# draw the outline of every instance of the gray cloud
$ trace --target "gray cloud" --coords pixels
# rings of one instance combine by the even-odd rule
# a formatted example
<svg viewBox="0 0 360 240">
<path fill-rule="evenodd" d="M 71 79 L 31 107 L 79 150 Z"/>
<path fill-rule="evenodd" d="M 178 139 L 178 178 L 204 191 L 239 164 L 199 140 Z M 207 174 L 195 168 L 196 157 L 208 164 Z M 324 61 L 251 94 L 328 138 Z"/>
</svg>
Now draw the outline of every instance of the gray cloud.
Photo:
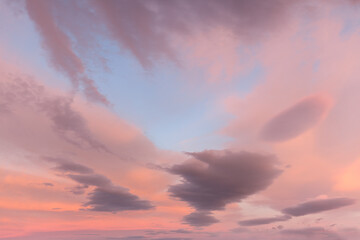
<svg viewBox="0 0 360 240">
<path fill-rule="evenodd" d="M 236 153 L 227 150 L 223 151 L 207 151 L 196 153 L 188 153 L 194 158 L 190 161 L 179 165 L 174 166 L 167 171 L 173 174 L 179 175 L 183 178 L 183 182 L 176 185 L 170 186 L 169 191 L 172 196 L 188 203 L 197 210 L 202 211 L 223 210 L 226 204 L 239 201 L 249 196 L 267 188 L 272 182 L 281 172 L 276 166 L 276 161 L 274 156 L 263 155 L 255 153 L 245 152 Z"/>
<path fill-rule="evenodd" d="M 65 175 L 75 181 L 79 183 L 84 185 L 88 185 L 100 187 L 103 187 L 112 185 L 112 182 L 106 177 L 102 175 L 98 174 L 77 175 L 72 174 Z"/>
<path fill-rule="evenodd" d="M 281 234 L 285 235 L 294 236 L 298 236 L 303 237 L 300 239 L 307 239 L 326 240 L 340 240 L 344 239 L 342 238 L 336 233 L 325 229 L 320 227 L 309 227 L 311 228 L 293 229 L 288 229 L 281 231 Z"/>
<path fill-rule="evenodd" d="M 187 215 L 183 218 L 183 221 L 187 224 L 192 225 L 190 226 L 201 227 L 208 226 L 218 222 L 220 221 L 211 215 L 211 212 L 197 211 Z"/>
<path fill-rule="evenodd" d="M 192 231 L 191 231 L 184 229 L 178 229 L 176 230 L 171 230 L 170 232 L 174 233 L 189 234 L 194 232 Z"/>
<path fill-rule="evenodd" d="M 76 195 L 81 195 L 85 193 L 85 191 L 90 187 L 87 185 L 77 185 L 79 186 L 75 186 L 70 188 L 70 192 Z"/>
<path fill-rule="evenodd" d="M 85 207 L 89 207 L 89 210 L 96 211 L 116 212 L 120 211 L 135 210 L 149 210 L 155 207 L 148 201 L 139 199 L 139 197 L 128 192 L 126 189 L 118 187 L 111 187 L 103 188 L 99 187 L 89 194 L 89 201 L 84 204 Z"/>
<path fill-rule="evenodd" d="M 252 226 L 263 225 L 272 223 L 277 222 L 286 221 L 292 218 L 290 217 L 292 216 L 284 215 L 282 216 L 273 217 L 265 218 L 258 218 L 241 221 L 237 222 L 242 226 Z"/>
<path fill-rule="evenodd" d="M 154 207 L 149 201 L 140 199 L 139 197 L 129 192 L 129 189 L 114 185 L 110 179 L 103 175 L 95 173 L 93 169 L 81 164 L 75 163 L 65 159 L 57 158 L 44 157 L 44 159 L 57 164 L 53 169 L 65 174 L 63 176 L 71 179 L 79 184 L 81 184 L 70 189 L 71 192 L 75 194 L 83 194 L 90 186 L 95 187 L 88 195 L 88 201 L 82 205 L 88 210 L 95 211 L 115 212 L 133 210 L 148 210 L 154 208 Z M 67 172 L 73 172 L 78 174 L 70 174 Z"/>
<path fill-rule="evenodd" d="M 278 114 L 265 124 L 260 134 L 263 139 L 269 141 L 284 141 L 296 137 L 312 127 L 317 123 L 326 109 L 327 105 L 324 99 L 315 96 L 307 98 L 299 102 L 287 109 Z"/>
<path fill-rule="evenodd" d="M 54 184 L 47 182 L 42 183 L 43 185 L 49 187 L 53 187 L 54 185 Z"/>
<path fill-rule="evenodd" d="M 163 238 L 155 238 L 151 240 L 190 240 L 193 238 L 186 238 L 172 237 L 168 238 L 167 237 Z"/>
<path fill-rule="evenodd" d="M 284 23 L 284 19 L 290 17 L 290 11 L 294 5 L 298 5 L 301 1 L 274 0 L 270 2 L 258 0 L 249 1 L 245 0 L 224 0 L 220 2 L 215 0 L 198 0 L 166 1 L 156 0 L 142 1 L 136 0 L 126 1 L 106 0 L 108 1 L 96 0 L 84 2 L 42 1 L 30 1 L 26 1 L 25 10 L 36 25 L 38 31 L 42 38 L 45 48 L 48 52 L 49 59 L 56 69 L 70 76 L 75 83 L 82 80 L 78 78 L 84 73 L 84 64 L 76 51 L 81 52 L 85 50 L 81 46 L 88 47 L 90 51 L 95 51 L 89 47 L 98 47 L 94 33 L 109 37 L 121 47 L 131 52 L 144 67 L 149 67 L 160 58 L 166 58 L 176 61 L 176 50 L 171 41 L 173 36 L 184 37 L 202 31 L 208 28 L 223 27 L 229 28 L 239 37 L 247 40 L 261 37 Z M 101 96 L 97 91 L 95 97 L 101 100 Z M 72 41 L 76 42 L 77 49 L 72 45 Z"/>
<path fill-rule="evenodd" d="M 170 186 L 168 190 L 171 196 L 186 202 L 198 211 L 185 217 L 183 222 L 197 226 L 197 219 L 199 219 L 200 225 L 203 218 L 205 226 L 218 221 L 207 214 L 201 214 L 201 212 L 210 212 L 214 210 L 223 210 L 228 203 L 240 201 L 249 196 L 267 188 L 272 182 L 282 171 L 276 167 L 276 160 L 273 156 L 247 152 L 241 152 L 237 153 L 226 150 L 222 151 L 206 151 L 195 153 L 188 153 L 192 158 L 190 161 L 171 167 L 168 171 L 173 174 L 179 175 L 183 178 L 183 182 L 179 184 Z"/>
<path fill-rule="evenodd" d="M 146 237 L 142 236 L 129 236 L 125 237 L 107 237 L 106 240 L 131 240 L 142 239 L 146 239 Z"/>
<path fill-rule="evenodd" d="M 85 72 L 85 67 L 83 62 L 79 56 L 75 52 L 72 47 L 72 43 L 70 38 L 62 28 L 58 24 L 56 17 L 51 14 L 55 13 L 57 7 L 61 9 L 61 4 L 57 1 L 38 0 L 36 1 L 25 1 L 25 8 L 30 18 L 34 23 L 42 39 L 43 46 L 47 52 L 49 60 L 55 69 L 65 74 L 72 82 L 76 89 L 81 86 L 86 97 L 91 100 L 105 104 L 109 104 L 109 103 L 105 96 L 101 94 L 95 86 L 95 82 L 88 77 Z"/>
<path fill-rule="evenodd" d="M 305 202 L 293 207 L 286 208 L 281 211 L 285 214 L 287 214 L 293 216 L 300 216 L 317 213 L 321 212 L 335 209 L 354 204 L 356 202 L 354 199 L 346 198 L 334 198 L 330 199 L 324 199 L 316 200 Z"/>
<path fill-rule="evenodd" d="M 45 115 L 52 123 L 53 131 L 61 138 L 71 144 L 81 148 L 92 148 L 110 153 L 110 151 L 99 141 L 98 141 L 89 128 L 86 120 L 78 111 L 74 110 L 72 105 L 73 101 L 72 97 L 59 95 L 55 96 L 45 89 L 45 87 L 29 77 L 24 76 L 20 77 L 16 77 L 9 74 L 6 79 L 1 79 L 0 84 L 0 104 L 5 104 L 10 112 L 16 111 L 16 105 L 29 107 L 40 113 Z"/>
<path fill-rule="evenodd" d="M 80 113 L 72 109 L 72 99 L 63 97 L 54 97 L 52 98 L 48 98 L 39 104 L 40 109 L 42 109 L 53 123 L 53 127 L 56 132 L 60 136 L 65 140 L 70 143 L 82 148 L 86 148 L 89 147 L 107 152 L 110 152 L 105 146 L 94 138 L 90 130 L 87 126 L 87 123 Z"/>
<path fill-rule="evenodd" d="M 44 160 L 58 164 L 53 168 L 53 169 L 57 171 L 66 173 L 68 172 L 84 174 L 93 173 L 94 171 L 90 168 L 86 166 L 73 162 L 67 160 L 62 158 L 47 157 L 43 157 Z"/>
<path fill-rule="evenodd" d="M 175 233 L 182 234 L 189 234 L 194 232 L 192 231 L 191 231 L 184 229 L 177 229 L 175 230 L 149 230 L 145 231 L 147 235 L 156 235 L 171 234 Z"/>
</svg>

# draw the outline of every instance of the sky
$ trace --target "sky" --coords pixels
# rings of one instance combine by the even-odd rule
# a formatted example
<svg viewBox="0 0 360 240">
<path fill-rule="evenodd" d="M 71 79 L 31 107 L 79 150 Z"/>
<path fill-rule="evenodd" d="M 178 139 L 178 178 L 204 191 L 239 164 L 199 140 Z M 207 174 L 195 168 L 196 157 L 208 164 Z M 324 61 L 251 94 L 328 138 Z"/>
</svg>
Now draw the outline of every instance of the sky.
<svg viewBox="0 0 360 240">
<path fill-rule="evenodd" d="M 193 240 L 360 240 L 360 107 L 360 1 L 354 0 L 145 0 L 2 0 L 0 4 L 0 240 Z"/>
</svg>

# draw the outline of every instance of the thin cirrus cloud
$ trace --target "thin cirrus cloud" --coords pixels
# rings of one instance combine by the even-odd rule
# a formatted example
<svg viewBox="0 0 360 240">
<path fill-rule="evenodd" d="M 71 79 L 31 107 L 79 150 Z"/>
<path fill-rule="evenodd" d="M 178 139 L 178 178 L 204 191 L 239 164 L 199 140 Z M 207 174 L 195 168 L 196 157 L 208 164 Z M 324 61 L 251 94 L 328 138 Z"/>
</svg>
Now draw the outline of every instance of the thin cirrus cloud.
<svg viewBox="0 0 360 240">
<path fill-rule="evenodd" d="M 140 199 L 139 197 L 129 192 L 128 189 L 113 184 L 112 181 L 105 176 L 94 172 L 93 169 L 78 163 L 73 163 L 69 160 L 58 158 L 54 158 L 44 157 L 45 160 L 58 164 L 53 169 L 62 174 L 66 177 L 80 184 L 80 185 L 70 190 L 75 194 L 81 194 L 85 193 L 85 190 L 91 186 L 95 187 L 88 195 L 88 201 L 83 204 L 86 210 L 106 212 L 114 212 L 136 210 L 147 210 L 155 208 L 149 201 Z"/>
<path fill-rule="evenodd" d="M 292 106 L 276 115 L 266 123 L 262 129 L 260 134 L 261 138 L 267 141 L 272 141 L 276 142 L 285 141 L 296 137 L 300 135 L 306 131 L 314 126 L 321 118 L 326 110 L 328 106 L 328 101 L 324 97 L 318 96 L 312 96 L 304 99 Z"/>
<path fill-rule="evenodd" d="M 81 164 L 75 163 L 62 158 L 47 157 L 43 157 L 43 159 L 49 162 L 53 162 L 57 164 L 53 169 L 57 171 L 64 172 L 70 172 L 83 174 L 87 174 L 95 172 L 90 168 Z"/>
<path fill-rule="evenodd" d="M 101 1 L 24 0 L 10 3 L 22 8 L 17 17 L 1 7 L 11 2 L 0 3 L 0 16 L 5 40 L 0 36 L 0 48 L 15 52 L 2 55 L 5 63 L 0 65 L 0 160 L 1 164 L 0 189 L 0 238 L 10 239 L 18 234 L 17 239 L 79 238 L 88 239 L 206 239 L 210 238 L 243 239 L 339 240 L 344 235 L 346 240 L 359 239 L 353 231 L 345 233 L 342 228 L 355 226 L 357 221 L 355 200 L 360 193 L 351 187 L 356 180 L 356 174 L 346 175 L 344 188 L 336 188 L 333 181 L 345 166 L 345 162 L 357 160 L 356 143 L 356 97 L 359 63 L 353 60 L 360 54 L 357 11 L 338 7 L 348 1 L 332 0 L 322 4 L 311 1 L 211 0 L 148 0 Z M 206 127 L 209 123 L 197 118 L 198 113 L 191 104 L 180 105 L 190 92 L 180 95 L 172 94 L 172 85 L 197 89 L 190 80 L 204 79 L 204 98 L 195 98 L 212 109 L 225 110 L 215 104 L 223 98 L 236 100 L 235 119 L 228 132 L 215 133 L 234 137 L 229 144 L 216 143 L 214 148 L 232 150 L 206 151 L 183 154 L 160 150 L 146 137 L 164 131 L 173 134 L 171 124 L 165 126 L 157 120 L 157 130 L 145 127 L 141 129 L 122 120 L 108 105 L 112 94 L 120 87 L 136 101 L 111 102 L 116 108 L 125 117 L 133 111 L 145 112 L 131 120 L 135 123 L 146 122 L 159 113 L 151 110 L 161 100 L 168 109 L 186 109 L 186 121 L 176 117 L 170 119 L 184 126 L 176 129 L 186 133 L 188 124 Z M 58 83 L 53 71 L 48 72 L 48 64 L 72 83 L 72 89 L 49 89 L 42 82 Z M 247 81 L 253 64 L 261 67 L 261 84 L 243 90 L 243 80 Z M 282 211 L 268 218 L 268 209 L 256 206 L 255 219 L 238 219 L 252 209 L 252 204 L 266 204 Z M 322 220 L 310 221 L 317 228 L 304 228 L 301 217 L 335 210 L 335 214 L 328 214 Z M 140 80 L 134 76 L 153 70 L 170 85 L 157 81 L 157 77 L 147 85 L 147 77 Z M 300 203 L 298 199 L 310 199 L 318 194 L 348 196 L 340 198 L 320 199 Z M 274 155 L 260 154 L 264 151 L 273 153 L 291 167 L 283 173 Z M 219 129 L 229 124 L 220 114 L 208 115 L 203 115 L 219 121 Z M 240 207 L 238 203 L 250 197 L 260 200 Z M 35 80 L 16 73 L 37 71 Z M 106 77 L 118 82 L 107 85 L 97 81 Z M 330 109 L 329 100 L 316 92 L 327 94 L 336 104 Z M 156 101 L 144 101 L 143 96 L 156 94 Z M 7 67 L 11 61 L 20 62 L 15 71 Z M 65 232 L 77 229 L 90 229 L 79 234 Z M 175 68 L 178 74 L 174 79 L 168 78 Z M 204 136 L 204 149 L 212 149 Z M 154 92 L 151 86 L 160 85 L 161 91 Z M 334 144 L 352 139 L 354 144 Z M 170 93 L 178 101 L 166 101 Z M 150 170 L 150 166 L 172 166 Z M 214 87 L 212 79 L 222 79 Z M 268 144 L 290 140 L 288 144 Z M 20 37 L 30 33 L 32 40 Z M 228 230 L 238 223 L 237 231 Z M 331 225 L 331 231 L 319 226 Z M 124 62 L 130 68 L 123 72 Z M 346 146 L 340 152 L 336 145 Z M 115 64 L 119 71 L 111 72 Z M 243 148 L 253 152 L 240 152 Z M 182 224 L 191 225 L 184 230 Z"/>
<path fill-rule="evenodd" d="M 342 240 L 344 239 L 335 232 L 326 229 L 321 227 L 308 227 L 310 228 L 290 229 L 286 229 L 281 231 L 281 235 L 296 237 L 300 237 L 301 240 L 304 239 L 328 240 Z"/>
<path fill-rule="evenodd" d="M 300 204 L 293 207 L 286 208 L 281 211 L 285 214 L 298 217 L 299 216 L 301 216 L 322 212 L 336 209 L 347 206 L 352 205 L 356 203 L 356 199 L 344 198 L 332 198 L 328 199 L 322 199 L 305 202 Z"/>
<path fill-rule="evenodd" d="M 202 1 L 170 1 L 165 3 L 157 0 L 145 1 L 109 1 L 93 0 L 86 2 L 75 1 L 41 0 L 35 1 L 27 0 L 24 7 L 25 11 L 34 24 L 42 40 L 42 44 L 48 56 L 48 60 L 54 68 L 68 77 L 76 90 L 81 89 L 88 99 L 108 105 L 109 102 L 104 94 L 100 93 L 94 80 L 89 77 L 86 60 L 89 54 L 96 63 L 106 61 L 100 52 L 106 47 L 103 40 L 114 41 L 120 48 L 130 51 L 144 68 L 149 68 L 162 59 L 168 59 L 179 63 L 180 55 L 175 39 L 182 39 L 186 41 L 196 34 L 210 28 L 227 28 L 242 40 L 258 39 L 282 25 L 285 18 L 289 17 L 293 7 L 303 3 L 299 1 L 292 1 L 276 0 L 270 3 L 258 0 L 252 1 L 235 1 L 227 0 L 219 2 L 214 0 Z M 102 41 L 95 36 L 103 36 Z"/>
<path fill-rule="evenodd" d="M 54 11 L 52 1 L 41 1 L 26 1 L 26 9 L 30 17 L 34 22 L 43 40 L 43 44 L 49 55 L 49 60 L 55 68 L 68 76 L 77 88 L 81 84 L 84 89 L 84 93 L 88 99 L 100 102 L 108 105 L 108 100 L 98 90 L 95 86 L 95 82 L 86 76 L 83 62 L 75 53 L 72 49 L 71 40 L 57 24 L 51 13 Z"/>
<path fill-rule="evenodd" d="M 193 159 L 182 164 L 176 165 L 167 170 L 171 173 L 183 177 L 183 183 L 170 186 L 169 191 L 171 196 L 186 202 L 199 212 L 209 212 L 216 210 L 223 210 L 227 204 L 239 201 L 249 196 L 267 188 L 278 175 L 282 172 L 276 165 L 276 161 L 274 156 L 263 155 L 255 153 L 245 152 L 236 153 L 228 150 L 222 151 L 206 151 L 195 153 L 188 153 Z M 185 219 L 186 222 L 190 223 L 192 222 Z M 199 213 L 194 213 L 197 217 Z"/>
<path fill-rule="evenodd" d="M 56 134 L 67 142 L 81 148 L 90 148 L 97 149 L 101 151 L 109 152 L 109 150 L 100 142 L 94 137 L 87 125 L 86 121 L 78 111 L 74 110 L 72 105 L 73 101 L 70 97 L 53 94 L 43 86 L 30 77 L 18 75 L 9 75 L 0 80 L 0 86 L 2 90 L 0 93 L 3 103 L 10 110 L 4 115 L 11 115 L 12 112 L 21 111 L 26 112 L 20 108 L 25 106 L 33 110 L 39 114 L 44 114 L 52 123 L 53 130 Z"/>
<path fill-rule="evenodd" d="M 265 218 L 256 218 L 247 220 L 239 221 L 238 224 L 242 226 L 254 226 L 270 224 L 275 222 L 279 222 L 286 221 L 292 218 L 288 215 L 284 215 L 282 216 L 273 217 Z"/>
</svg>

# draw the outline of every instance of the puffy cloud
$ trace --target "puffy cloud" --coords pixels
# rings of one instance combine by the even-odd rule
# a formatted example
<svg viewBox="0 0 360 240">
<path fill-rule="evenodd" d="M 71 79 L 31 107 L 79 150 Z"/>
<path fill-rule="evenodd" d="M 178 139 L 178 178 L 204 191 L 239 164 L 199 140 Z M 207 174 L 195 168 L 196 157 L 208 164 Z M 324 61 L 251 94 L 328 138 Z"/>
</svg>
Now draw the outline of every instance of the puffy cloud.
<svg viewBox="0 0 360 240">
<path fill-rule="evenodd" d="M 223 210 L 227 204 L 240 201 L 249 196 L 267 188 L 272 182 L 282 171 L 277 168 L 274 156 L 260 154 L 247 152 L 233 152 L 228 150 L 220 151 L 208 151 L 194 153 L 187 153 L 194 158 L 189 161 L 179 165 L 175 165 L 167 170 L 171 173 L 183 177 L 183 182 L 179 184 L 170 186 L 169 190 L 171 196 L 186 202 L 198 211 L 185 217 L 185 222 L 192 224 L 197 221 L 188 220 L 194 218 L 203 216 L 205 221 L 210 220 L 209 216 L 201 213 L 216 210 Z"/>
<path fill-rule="evenodd" d="M 148 201 L 139 199 L 139 197 L 128 192 L 126 189 L 118 187 L 100 187 L 95 189 L 92 193 L 89 194 L 89 201 L 84 204 L 85 207 L 90 207 L 89 210 L 96 211 L 101 211 L 114 212 L 132 210 L 149 210 L 155 207 Z"/>
<path fill-rule="evenodd" d="M 330 199 L 322 199 L 305 202 L 293 207 L 286 208 L 281 211 L 284 213 L 293 216 L 300 216 L 317 213 L 331 210 L 336 209 L 354 204 L 357 202 L 353 199 L 347 198 L 332 198 Z"/>
<path fill-rule="evenodd" d="M 328 105 L 327 101 L 323 98 L 318 96 L 313 96 L 304 99 L 287 109 L 278 114 L 265 124 L 261 132 L 261 136 L 264 140 L 271 141 L 284 141 L 298 136 L 315 125 L 319 121 L 321 117 L 324 113 Z"/>
<path fill-rule="evenodd" d="M 213 224 L 219 222 L 219 220 L 212 216 L 211 213 L 212 212 L 201 211 L 198 211 L 191 213 L 183 218 L 183 221 L 187 224 L 192 225 L 190 226 L 201 227 L 208 226 Z"/>
<path fill-rule="evenodd" d="M 258 218 L 246 220 L 241 221 L 237 222 L 242 226 L 252 226 L 263 225 L 272 223 L 277 222 L 286 221 L 292 218 L 290 217 L 292 216 L 284 215 L 282 216 L 273 217 L 265 218 Z"/>
<path fill-rule="evenodd" d="M 281 172 L 276 166 L 276 161 L 274 156 L 257 154 L 258 153 L 242 152 L 237 153 L 227 150 L 223 151 L 206 151 L 195 153 L 187 153 L 194 158 L 191 161 L 171 167 L 168 171 L 173 174 L 180 175 L 183 179 L 183 183 L 171 186 L 168 190 L 172 196 L 186 202 L 191 206 L 198 210 L 202 211 L 222 210 L 229 203 L 239 201 L 268 187 L 272 182 Z"/>
</svg>

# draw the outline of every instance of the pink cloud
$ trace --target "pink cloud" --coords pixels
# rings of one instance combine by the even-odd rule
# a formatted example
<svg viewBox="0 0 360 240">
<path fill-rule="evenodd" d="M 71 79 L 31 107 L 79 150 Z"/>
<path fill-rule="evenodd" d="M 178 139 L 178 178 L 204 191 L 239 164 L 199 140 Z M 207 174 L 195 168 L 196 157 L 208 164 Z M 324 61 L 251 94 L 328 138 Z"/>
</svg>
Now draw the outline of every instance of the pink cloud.
<svg viewBox="0 0 360 240">
<path fill-rule="evenodd" d="M 284 141 L 296 137 L 306 131 L 312 127 L 317 123 L 323 115 L 329 104 L 327 100 L 318 96 L 308 97 L 276 115 L 267 122 L 262 129 L 260 134 L 263 139 L 267 141 Z"/>
</svg>

